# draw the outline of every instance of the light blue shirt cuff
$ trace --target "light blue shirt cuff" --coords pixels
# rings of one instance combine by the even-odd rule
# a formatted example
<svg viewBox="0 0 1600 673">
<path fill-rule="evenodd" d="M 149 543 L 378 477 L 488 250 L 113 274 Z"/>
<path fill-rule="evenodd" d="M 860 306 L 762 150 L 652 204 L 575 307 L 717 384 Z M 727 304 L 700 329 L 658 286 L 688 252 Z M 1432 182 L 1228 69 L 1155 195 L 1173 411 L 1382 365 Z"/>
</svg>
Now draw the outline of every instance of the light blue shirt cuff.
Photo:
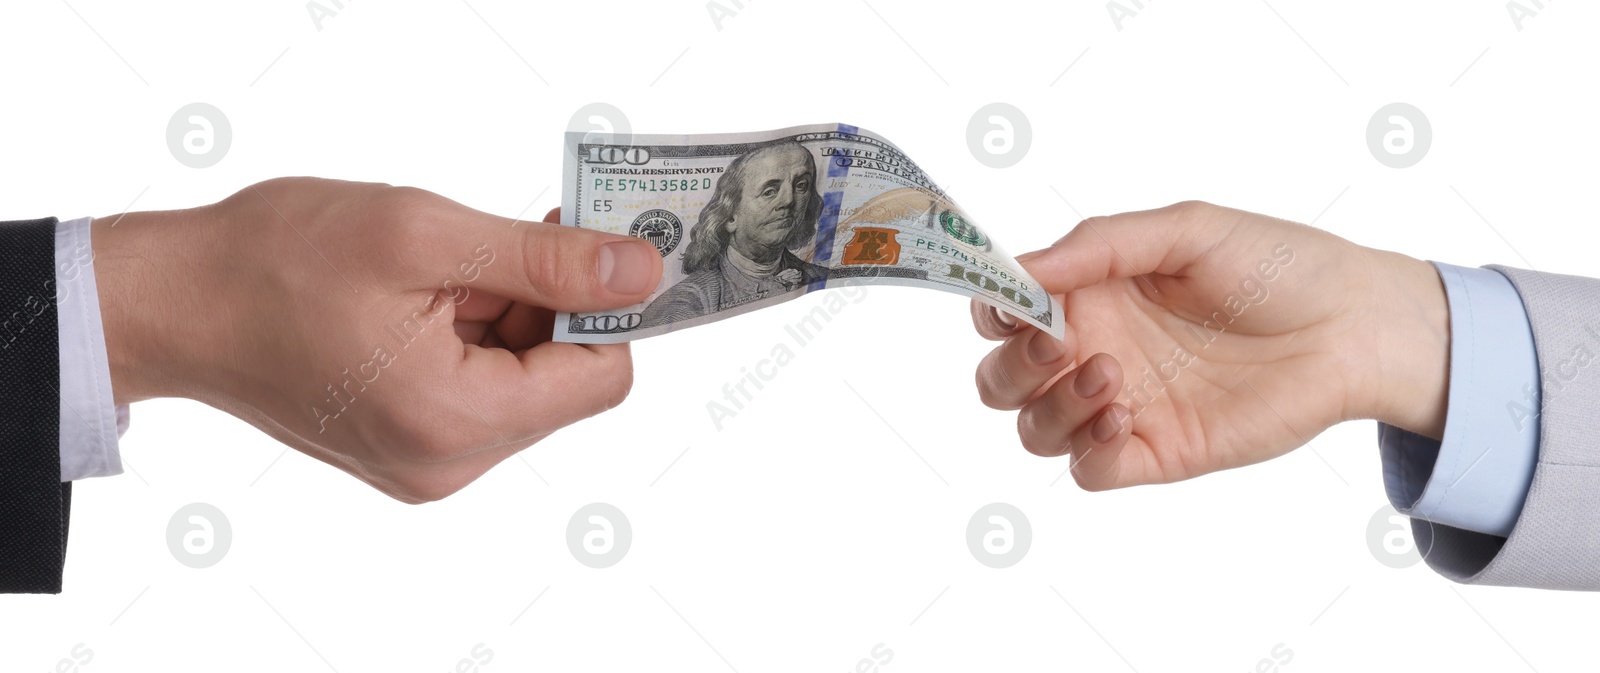
<svg viewBox="0 0 1600 673">
<path fill-rule="evenodd" d="M 1493 270 L 1460 267 L 1434 262 L 1446 289 L 1450 319 L 1451 343 L 1447 415 L 1442 442 L 1383 424 L 1378 425 L 1385 486 L 1390 501 L 1399 512 L 1431 522 L 1502 537 L 1508 536 L 1519 516 L 1532 479 L 1538 453 L 1540 395 L 1538 362 L 1530 324 L 1519 294 L 1506 278 Z"/>
</svg>

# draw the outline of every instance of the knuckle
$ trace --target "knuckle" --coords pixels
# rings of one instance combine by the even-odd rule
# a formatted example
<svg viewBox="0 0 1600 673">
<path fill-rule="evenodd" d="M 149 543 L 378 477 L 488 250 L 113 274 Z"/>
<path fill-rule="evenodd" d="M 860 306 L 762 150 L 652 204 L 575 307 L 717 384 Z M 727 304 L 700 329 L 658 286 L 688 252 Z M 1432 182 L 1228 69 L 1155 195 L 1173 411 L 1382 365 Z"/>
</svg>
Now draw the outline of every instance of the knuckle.
<svg viewBox="0 0 1600 673">
<path fill-rule="evenodd" d="M 307 188 L 320 182 L 319 178 L 295 176 L 286 176 L 266 179 L 255 184 L 252 188 L 268 194 L 281 194 Z M 248 192 L 251 188 L 242 191 Z"/>
<path fill-rule="evenodd" d="M 278 177 L 265 180 L 246 186 L 220 201 L 217 205 L 228 209 L 238 209 L 242 212 L 249 213 L 266 221 L 273 221 L 276 216 L 272 210 L 278 204 L 286 202 L 285 196 L 292 193 L 299 187 L 303 186 L 308 178 L 290 177 Z"/>
<path fill-rule="evenodd" d="M 975 378 L 980 402 L 991 409 L 1004 410 L 1004 406 L 993 387 L 980 370 Z"/>
<path fill-rule="evenodd" d="M 1081 452 L 1073 450 L 1070 459 L 1074 461 L 1071 470 L 1075 481 L 1084 491 L 1097 492 L 1113 490 L 1132 484 L 1119 483 L 1121 474 L 1119 450 L 1103 445 L 1090 445 Z M 1089 456 L 1099 450 L 1103 453 L 1091 462 Z"/>
<path fill-rule="evenodd" d="M 1064 236 L 1056 241 L 1051 247 L 1058 248 L 1072 241 L 1089 240 L 1100 242 L 1102 234 L 1112 222 L 1111 216 L 1103 215 L 1095 215 L 1082 220 Z"/>
<path fill-rule="evenodd" d="M 1003 347 L 991 352 L 978 367 L 975 378 L 980 400 L 987 407 L 999 410 L 1017 409 L 1017 385 L 1011 373 L 1004 363 L 1004 358 L 1000 356 Z"/>
<path fill-rule="evenodd" d="M 447 216 L 444 199 L 428 191 L 412 187 L 375 186 L 363 203 L 369 216 L 354 220 L 356 226 L 363 228 L 370 246 L 382 259 L 389 260 L 386 269 L 404 273 L 437 272 L 439 257 L 435 253 L 450 248 L 453 244 L 447 227 L 439 226 Z"/>
<path fill-rule="evenodd" d="M 1069 399 L 1066 391 L 1070 389 L 1070 382 L 1062 383 L 1070 377 L 1063 377 L 1052 385 L 1028 406 L 1035 412 L 1035 420 L 1045 427 L 1060 429 L 1064 433 L 1070 432 L 1074 417 L 1071 411 L 1071 405 L 1075 403 Z M 1065 437 L 1061 441 L 1065 443 Z"/>
<path fill-rule="evenodd" d="M 1004 408 L 1001 400 L 987 378 L 983 374 L 981 369 L 976 376 L 976 385 L 981 403 L 992 409 L 1003 410 Z"/>
<path fill-rule="evenodd" d="M 1023 408 L 1018 416 L 1018 435 L 1024 448 L 1031 453 L 1045 457 L 1060 455 L 1063 442 L 1058 439 L 1052 437 L 1052 433 L 1047 430 L 1048 424 L 1042 428 L 1038 418 L 1039 406 L 1035 404 Z"/>
<path fill-rule="evenodd" d="M 1072 474 L 1075 482 L 1082 490 L 1090 492 L 1102 492 L 1112 490 L 1116 487 L 1110 480 L 1106 479 L 1104 474 L 1096 474 L 1092 475 L 1083 473 L 1075 466 L 1072 470 Z"/>
<path fill-rule="evenodd" d="M 291 189 L 303 179 L 292 177 L 277 177 L 258 182 L 238 192 L 235 196 L 254 196 L 251 192 L 259 192 L 269 196 L 278 194 Z"/>
<path fill-rule="evenodd" d="M 626 358 L 619 366 L 613 367 L 602 386 L 602 401 L 605 410 L 610 410 L 620 405 L 630 393 L 634 382 L 634 370 L 632 365 L 631 358 Z"/>
<path fill-rule="evenodd" d="M 436 218 L 442 198 L 428 191 L 413 187 L 403 186 L 399 187 L 384 187 L 375 193 L 376 208 L 387 226 L 406 239 L 412 239 L 431 230 L 430 223 Z"/>
<path fill-rule="evenodd" d="M 423 189 L 410 186 L 390 186 L 380 189 L 379 196 L 387 206 L 402 210 L 411 210 L 424 209 L 432 205 L 440 198 L 436 195 Z"/>
<path fill-rule="evenodd" d="M 994 383 L 1000 391 L 1006 393 L 1009 399 L 1014 400 L 1019 396 L 1031 393 L 1034 386 L 1030 386 L 1023 377 L 1019 378 L 1019 370 L 1029 366 L 1026 353 L 1022 352 L 1028 347 L 1026 341 L 1013 339 L 996 351 L 995 360 L 992 364 Z"/>
<path fill-rule="evenodd" d="M 1083 219 L 1072 229 L 1075 231 L 1089 229 L 1095 229 L 1111 222 L 1111 217 L 1107 215 L 1095 215 Z"/>
<path fill-rule="evenodd" d="M 564 251 L 562 246 L 556 245 L 545 236 L 532 234 L 537 227 L 555 225 L 533 225 L 528 228 L 523 247 L 524 272 L 528 282 L 546 294 L 557 296 L 568 296 L 582 289 L 586 278 L 570 268 L 573 258 L 570 250 Z"/>
<path fill-rule="evenodd" d="M 1213 204 L 1199 200 L 1187 200 L 1175 203 L 1168 207 L 1174 214 L 1181 218 L 1189 218 L 1200 217 L 1214 212 L 1218 207 Z"/>
</svg>

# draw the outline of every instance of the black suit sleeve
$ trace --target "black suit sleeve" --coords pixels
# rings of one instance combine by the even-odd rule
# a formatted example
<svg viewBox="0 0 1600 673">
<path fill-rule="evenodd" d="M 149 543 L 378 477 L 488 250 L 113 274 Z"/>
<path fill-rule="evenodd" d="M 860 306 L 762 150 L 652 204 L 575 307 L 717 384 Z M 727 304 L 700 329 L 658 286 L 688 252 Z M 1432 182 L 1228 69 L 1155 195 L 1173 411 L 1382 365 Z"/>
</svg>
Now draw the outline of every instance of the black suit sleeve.
<svg viewBox="0 0 1600 673">
<path fill-rule="evenodd" d="M 41 220 L 0 223 L 0 593 L 60 593 L 66 547 L 70 506 L 70 482 L 61 482 L 59 443 L 59 361 L 55 274 L 55 218 Z"/>
</svg>

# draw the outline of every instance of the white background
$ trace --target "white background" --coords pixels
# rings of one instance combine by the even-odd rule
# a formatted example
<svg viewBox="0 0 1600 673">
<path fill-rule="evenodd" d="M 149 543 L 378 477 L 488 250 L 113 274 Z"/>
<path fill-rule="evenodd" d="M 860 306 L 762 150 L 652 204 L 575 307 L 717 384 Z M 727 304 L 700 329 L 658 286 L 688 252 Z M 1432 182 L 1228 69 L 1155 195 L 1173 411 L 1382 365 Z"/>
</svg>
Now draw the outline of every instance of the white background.
<svg viewBox="0 0 1600 673">
<path fill-rule="evenodd" d="M 1374 559 L 1366 524 L 1384 501 L 1372 422 L 1341 425 L 1279 461 L 1174 485 L 1090 495 L 1060 476 L 1066 463 L 1027 455 L 1015 438 L 1014 417 L 979 405 L 971 370 L 990 346 L 970 330 L 965 299 L 926 291 L 878 287 L 846 309 L 719 433 L 705 405 L 767 354 L 823 295 L 635 345 L 637 384 L 625 405 L 556 434 L 442 503 L 407 507 L 219 412 L 185 400 L 139 403 L 122 447 L 128 473 L 76 484 L 64 594 L 0 598 L 0 670 L 47 671 L 79 646 L 94 653 L 79 671 L 450 671 L 480 643 L 495 654 L 480 670 L 848 671 L 880 643 L 894 655 L 881 671 L 1250 671 L 1280 643 L 1294 655 L 1280 670 L 1592 670 L 1595 597 L 1583 594 L 1451 585 L 1421 565 L 1395 571 Z M 147 3 L 32 0 L 0 6 L 0 216 L 75 216 L 198 206 L 268 177 L 301 174 L 421 186 L 485 211 L 536 218 L 559 203 L 561 133 L 578 107 L 602 101 L 624 110 L 637 133 L 752 131 L 820 121 L 859 124 L 902 146 L 1009 250 L 1043 247 L 1084 216 L 1202 199 L 1306 222 L 1366 244 L 1470 266 L 1495 262 L 1591 276 L 1597 136 L 1595 5 L 1558 1 L 1516 25 L 1503 2 L 1146 2 L 1116 24 L 1105 2 L 938 4 L 900 0 L 748 1 L 716 25 L 702 0 L 518 3 L 506 1 L 348 2 L 317 24 L 301 1 Z M 1028 516 L 1034 544 L 1020 564 L 999 571 L 978 564 L 964 542 L 969 516 L 988 502 L 1012 503 Z M 598 571 L 578 564 L 565 542 L 568 517 L 589 502 L 613 503 L 632 521 L 632 549 L 618 565 Z M 1398 100 L 1421 108 L 1434 129 L 1430 152 L 1413 168 L 1386 168 L 1367 150 L 1366 125 L 1377 108 Z M 166 124 L 177 108 L 199 100 L 219 107 L 234 128 L 229 153 L 213 168 L 186 168 L 167 151 Z M 177 563 L 165 540 L 169 517 L 192 501 L 218 506 L 233 529 L 233 545 L 219 565 L 198 571 Z M 987 168 L 967 150 L 967 124 L 977 108 L 998 100 L 1025 111 L 1034 134 L 1024 159 L 1010 169 Z"/>
</svg>

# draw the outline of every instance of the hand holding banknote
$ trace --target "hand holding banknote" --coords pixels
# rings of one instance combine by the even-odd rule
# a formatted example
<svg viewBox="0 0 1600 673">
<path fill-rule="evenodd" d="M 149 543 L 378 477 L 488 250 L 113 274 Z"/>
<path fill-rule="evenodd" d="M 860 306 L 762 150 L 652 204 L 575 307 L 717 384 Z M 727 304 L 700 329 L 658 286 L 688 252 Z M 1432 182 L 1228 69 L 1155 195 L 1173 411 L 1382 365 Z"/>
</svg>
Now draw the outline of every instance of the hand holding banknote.
<svg viewBox="0 0 1600 673">
<path fill-rule="evenodd" d="M 238 416 L 285 444 L 349 473 L 396 499 L 411 503 L 437 500 L 459 490 L 500 462 L 566 425 L 614 407 L 627 395 L 633 379 L 628 345 L 579 345 L 549 341 L 555 310 L 600 310 L 638 303 L 660 282 L 660 257 L 647 241 L 489 215 L 420 189 L 307 178 L 284 178 L 253 185 L 220 202 L 182 211 L 132 213 L 95 220 L 92 241 L 114 396 L 119 405 L 155 397 L 190 397 Z"/>
<path fill-rule="evenodd" d="M 979 333 L 1002 342 L 977 368 L 977 386 L 984 403 L 998 409 L 1019 409 L 1018 432 L 1025 448 L 1042 456 L 1070 455 L 1075 481 L 1090 491 L 1175 481 L 1271 459 L 1303 445 L 1331 425 L 1348 419 L 1373 418 L 1438 439 L 1443 430 L 1450 341 L 1444 292 L 1432 265 L 1403 255 L 1363 247 L 1309 226 L 1191 201 L 1160 209 L 1085 220 L 1052 247 L 1018 258 L 1046 290 L 1062 298 L 1067 335 L 1059 341 L 974 301 L 973 316 Z"/>
</svg>

